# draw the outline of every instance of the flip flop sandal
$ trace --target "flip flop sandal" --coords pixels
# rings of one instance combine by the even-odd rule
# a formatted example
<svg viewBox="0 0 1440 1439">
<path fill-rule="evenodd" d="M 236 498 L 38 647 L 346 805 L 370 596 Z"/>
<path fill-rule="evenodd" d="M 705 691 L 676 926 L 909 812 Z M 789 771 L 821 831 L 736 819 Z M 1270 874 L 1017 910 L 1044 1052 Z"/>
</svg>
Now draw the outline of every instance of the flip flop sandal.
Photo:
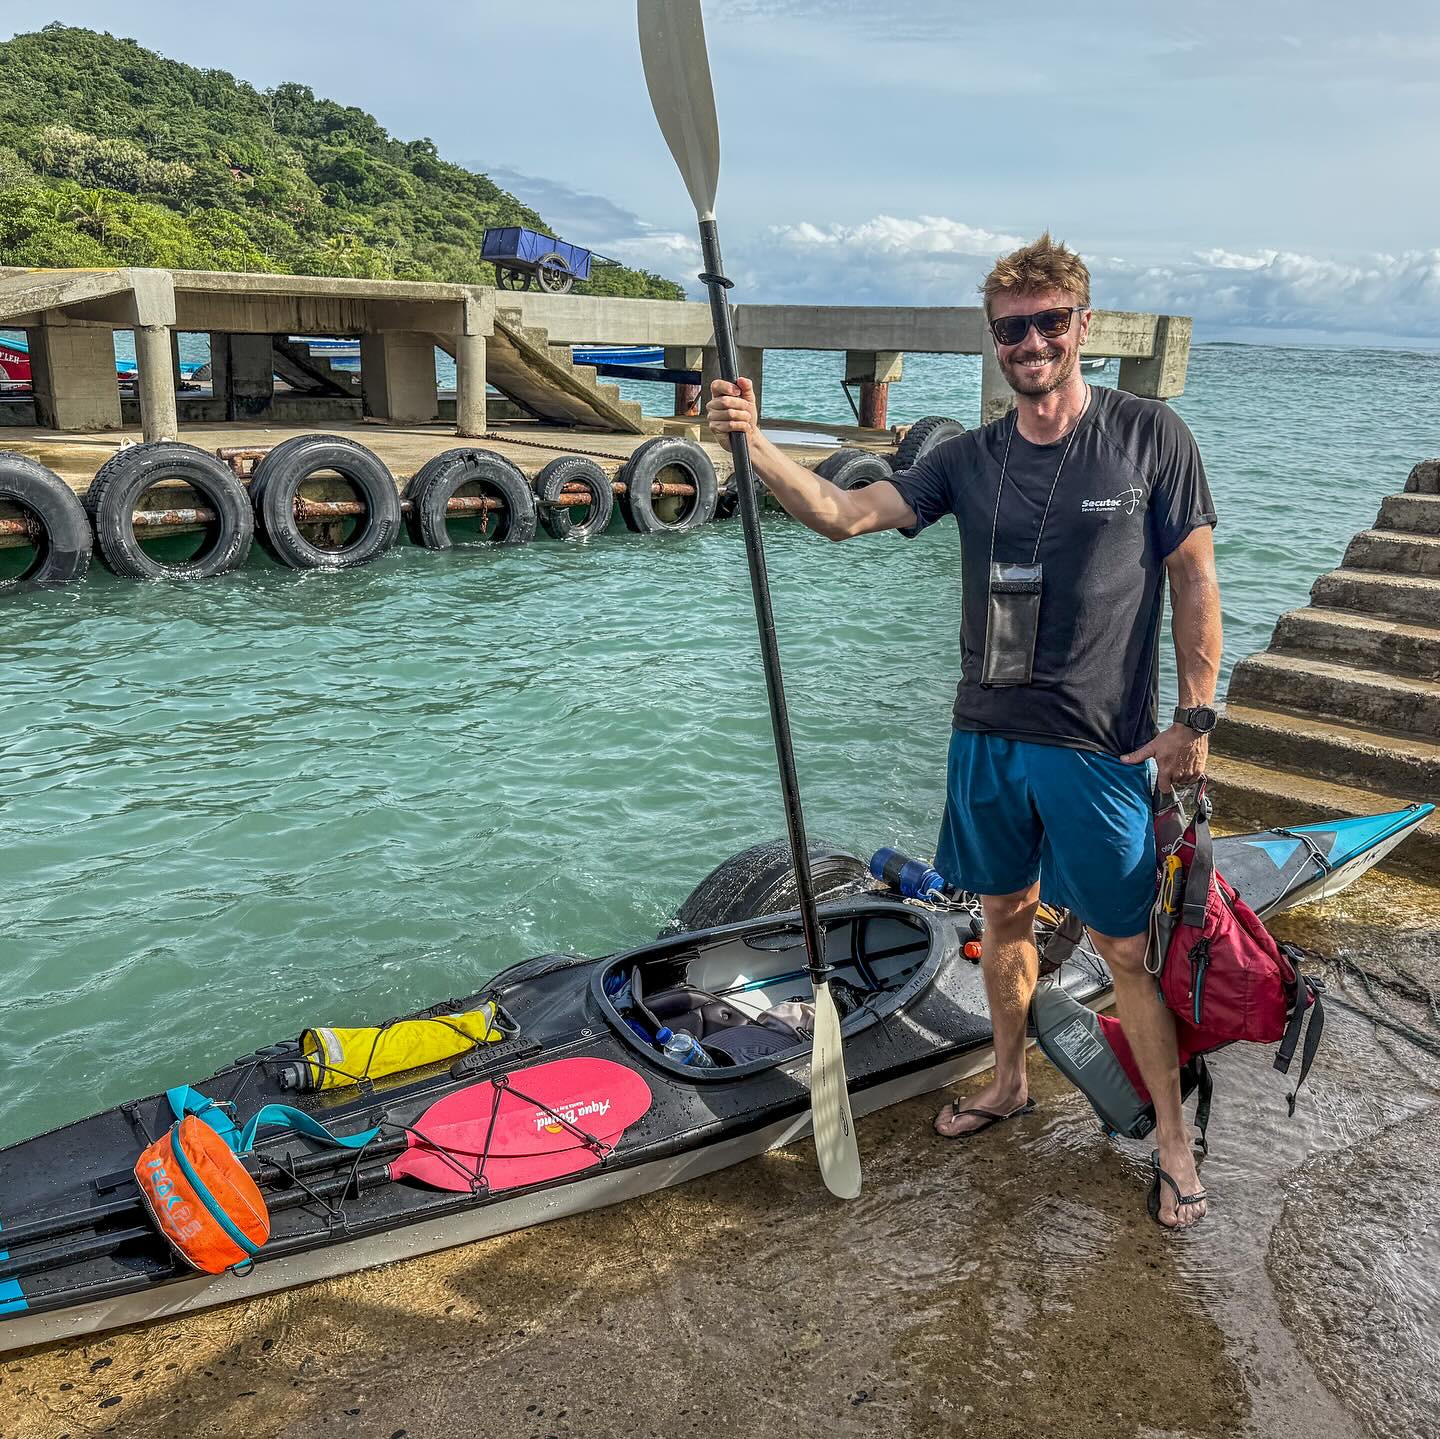
<svg viewBox="0 0 1440 1439">
<path fill-rule="evenodd" d="M 980 1116 L 984 1122 L 969 1130 L 954 1134 L 945 1134 L 936 1129 L 936 1134 L 943 1139 L 959 1141 L 969 1139 L 995 1125 L 1033 1112 L 1035 1108 L 1034 1100 L 1027 1100 L 1024 1104 L 1009 1112 L 1005 1113 L 975 1107 L 962 1109 L 954 1108 L 955 1102 L 951 1100 L 952 1118 L 957 1119 L 964 1116 Z"/>
<path fill-rule="evenodd" d="M 1174 1178 L 1159 1165 L 1158 1151 L 1152 1151 L 1150 1161 L 1154 1176 L 1147 1197 L 1147 1210 L 1150 1216 L 1161 1228 L 1172 1232 L 1191 1229 L 1200 1223 L 1204 1216 L 1186 1223 L 1167 1224 L 1160 1219 L 1161 1191 L 1162 1182 L 1169 1187 L 1175 1197 L 1177 1213 L 1182 1206 L 1199 1204 L 1208 1200 L 1208 1193 L 1203 1190 L 1191 1195 L 1182 1194 Z"/>
</svg>

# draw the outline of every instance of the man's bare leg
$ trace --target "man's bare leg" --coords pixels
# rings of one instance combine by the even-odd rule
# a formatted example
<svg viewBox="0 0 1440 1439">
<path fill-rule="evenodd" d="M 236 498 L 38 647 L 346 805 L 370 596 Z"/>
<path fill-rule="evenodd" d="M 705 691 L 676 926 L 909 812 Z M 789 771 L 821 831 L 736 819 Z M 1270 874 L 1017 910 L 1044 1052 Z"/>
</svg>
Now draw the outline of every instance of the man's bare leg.
<svg viewBox="0 0 1440 1439">
<path fill-rule="evenodd" d="M 1008 895 L 981 897 L 985 926 L 982 936 L 982 970 L 994 1034 L 995 1078 L 971 1098 L 945 1105 L 935 1122 L 935 1130 L 944 1137 L 955 1138 L 984 1126 L 987 1121 L 975 1115 L 955 1116 L 955 1109 L 979 1108 L 1004 1115 L 1027 1103 L 1028 1091 L 1025 1063 L 1025 1037 L 1028 1008 L 1038 977 L 1038 954 L 1034 938 L 1034 922 L 1039 899 L 1039 882 L 1026 890 Z"/>
<path fill-rule="evenodd" d="M 1174 1180 L 1182 1194 L 1202 1193 L 1186 1122 L 1182 1110 L 1174 1018 L 1157 995 L 1153 977 L 1144 968 L 1148 939 L 1145 933 L 1121 939 L 1090 931 L 1092 939 L 1112 973 L 1119 1019 L 1154 1105 L 1159 1164 Z M 1207 1208 L 1203 1202 L 1177 1207 L 1174 1193 L 1162 1183 L 1159 1218 L 1168 1227 L 1186 1228 L 1203 1218 Z"/>
</svg>

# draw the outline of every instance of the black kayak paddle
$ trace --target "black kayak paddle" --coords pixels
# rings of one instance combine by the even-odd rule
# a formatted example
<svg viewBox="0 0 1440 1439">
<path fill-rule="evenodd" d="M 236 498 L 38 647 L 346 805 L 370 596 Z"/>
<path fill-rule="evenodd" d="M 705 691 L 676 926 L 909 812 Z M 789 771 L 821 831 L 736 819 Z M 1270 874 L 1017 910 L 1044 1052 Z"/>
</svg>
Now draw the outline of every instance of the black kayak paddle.
<svg viewBox="0 0 1440 1439">
<path fill-rule="evenodd" d="M 745 434 L 731 434 L 730 442 L 774 737 L 816 1011 L 810 1075 L 813 1130 L 823 1181 L 836 1197 L 856 1198 L 861 1189 L 861 1170 L 846 1081 L 839 1016 L 829 988 L 829 977 L 807 859 L 808 850 L 760 529 L 758 491 Z M 639 37 L 646 81 L 655 115 L 697 212 L 704 268 L 700 277 L 708 291 L 721 376 L 733 385 L 739 377 L 728 291 L 733 282 L 724 277 L 714 209 L 719 167 L 719 134 L 700 0 L 638 0 Z"/>
</svg>

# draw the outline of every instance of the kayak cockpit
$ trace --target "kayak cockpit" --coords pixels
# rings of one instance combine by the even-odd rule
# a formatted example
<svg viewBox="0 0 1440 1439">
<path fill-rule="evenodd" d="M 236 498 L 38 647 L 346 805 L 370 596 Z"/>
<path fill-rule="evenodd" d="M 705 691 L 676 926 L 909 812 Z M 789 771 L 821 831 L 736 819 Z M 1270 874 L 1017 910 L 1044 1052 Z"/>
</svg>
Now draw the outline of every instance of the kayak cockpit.
<svg viewBox="0 0 1440 1439">
<path fill-rule="evenodd" d="M 701 1079 L 734 1079 L 809 1054 L 813 1029 L 813 996 L 799 916 L 769 916 L 702 932 L 681 934 L 601 962 L 592 976 L 593 992 L 612 1028 L 650 1062 Z M 829 982 L 847 1037 L 895 1011 L 929 985 L 946 954 L 955 948 L 953 928 L 942 916 L 890 900 L 865 898 L 826 908 L 820 914 Z M 664 1031 L 693 1038 L 690 1062 L 668 1056 L 663 1047 Z"/>
</svg>

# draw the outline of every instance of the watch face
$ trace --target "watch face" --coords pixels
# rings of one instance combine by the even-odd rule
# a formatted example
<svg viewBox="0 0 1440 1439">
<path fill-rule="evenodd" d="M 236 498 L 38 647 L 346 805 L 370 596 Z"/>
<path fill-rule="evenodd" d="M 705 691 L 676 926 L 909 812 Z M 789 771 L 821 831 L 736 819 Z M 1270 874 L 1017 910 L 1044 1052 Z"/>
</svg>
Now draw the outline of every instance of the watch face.
<svg viewBox="0 0 1440 1439">
<path fill-rule="evenodd" d="M 1217 717 L 1215 710 L 1209 707 L 1201 706 L 1193 708 L 1190 712 L 1189 725 L 1202 734 L 1210 732 L 1216 727 Z"/>
</svg>

